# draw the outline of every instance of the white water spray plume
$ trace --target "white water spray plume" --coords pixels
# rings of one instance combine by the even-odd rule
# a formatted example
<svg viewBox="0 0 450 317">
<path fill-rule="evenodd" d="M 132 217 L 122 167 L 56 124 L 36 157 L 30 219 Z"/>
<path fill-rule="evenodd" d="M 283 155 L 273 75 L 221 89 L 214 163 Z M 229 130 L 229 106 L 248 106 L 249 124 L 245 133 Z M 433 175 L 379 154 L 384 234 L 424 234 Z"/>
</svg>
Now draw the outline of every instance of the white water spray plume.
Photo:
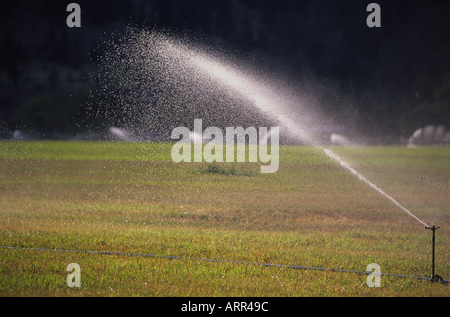
<svg viewBox="0 0 450 317">
<path fill-rule="evenodd" d="M 408 210 L 401 205 L 395 200 L 391 197 L 360 174 L 347 163 L 344 161 L 338 156 L 331 151 L 327 149 L 324 149 L 324 151 L 328 157 L 338 161 L 340 165 L 344 167 L 352 173 L 358 177 L 358 178 L 366 183 L 375 190 L 377 191 L 390 200 L 396 205 L 415 219 L 427 227 L 429 227 L 428 225 L 413 214 Z"/>
<path fill-rule="evenodd" d="M 100 62 L 101 70 L 98 75 L 102 93 L 107 99 L 99 103 L 104 105 L 101 115 L 109 119 L 109 124 L 123 127 L 139 135 L 150 132 L 159 133 L 168 133 L 178 126 L 192 127 L 195 118 L 202 119 L 207 126 L 217 126 L 223 128 L 227 126 L 279 126 L 281 131 L 305 144 L 312 145 L 317 143 L 317 137 L 311 132 L 320 124 L 325 124 L 325 120 L 319 118 L 319 109 L 314 108 L 311 101 L 275 77 L 263 79 L 269 75 L 259 73 L 250 67 L 239 66 L 229 57 L 222 55 L 217 57 L 218 52 L 196 42 L 191 38 L 182 37 L 166 32 L 128 27 L 124 34 L 104 42 L 102 50 L 104 54 Z"/>
<path fill-rule="evenodd" d="M 191 43 L 189 39 L 177 37 L 172 34 L 153 30 L 145 30 L 129 27 L 120 38 L 103 43 L 107 46 L 100 64 L 101 70 L 98 76 L 102 92 L 107 96 L 103 114 L 117 125 L 121 125 L 141 136 L 149 132 L 160 133 L 164 130 L 168 133 L 178 126 L 192 127 L 195 118 L 201 118 L 210 126 L 238 126 L 240 120 L 254 125 L 254 121 L 265 115 L 271 119 L 276 119 L 281 129 L 286 128 L 291 136 L 295 136 L 307 145 L 318 145 L 317 136 L 312 133 L 314 125 L 324 124 L 323 118 L 319 119 L 318 110 L 313 111 L 310 103 L 304 102 L 301 96 L 283 88 L 283 83 L 276 85 L 270 80 L 267 84 L 247 68 L 239 68 L 231 65 L 227 58 L 218 58 L 206 53 L 208 49 L 200 45 Z M 324 149 L 326 154 L 391 201 L 400 208 L 427 227 L 426 223 L 422 221 L 329 150 Z"/>
</svg>

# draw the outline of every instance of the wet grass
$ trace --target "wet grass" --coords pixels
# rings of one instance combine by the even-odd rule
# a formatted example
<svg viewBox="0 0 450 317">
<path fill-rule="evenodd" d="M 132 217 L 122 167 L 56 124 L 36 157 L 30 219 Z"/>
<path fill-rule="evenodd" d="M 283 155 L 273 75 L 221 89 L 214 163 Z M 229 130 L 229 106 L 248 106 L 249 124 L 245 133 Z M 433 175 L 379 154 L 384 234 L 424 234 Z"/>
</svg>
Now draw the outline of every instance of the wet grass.
<svg viewBox="0 0 450 317">
<path fill-rule="evenodd" d="M 243 264 L 149 257 L 0 249 L 0 295 L 9 296 L 348 296 L 450 296 L 450 286 L 396 277 L 382 277 L 382 288 L 369 288 L 366 284 L 366 275 L 260 266 L 249 263 L 270 263 L 364 271 L 369 263 L 378 263 L 383 273 L 428 277 L 431 273 L 431 235 L 422 225 L 332 161 L 319 149 L 304 147 L 280 147 L 280 169 L 275 174 L 260 174 L 260 163 L 173 163 L 170 158 L 171 144 L 95 142 L 2 142 L 0 148 L 0 245 L 31 248 L 89 250 L 148 254 L 249 262 Z M 449 258 L 450 190 L 450 148 L 426 148 L 374 147 L 370 148 L 337 148 L 333 150 L 412 212 L 429 224 L 442 226 L 437 233 L 437 272 L 445 278 L 450 278 Z M 82 271 L 82 288 L 69 288 L 66 284 L 68 263 L 78 263 Z"/>
</svg>

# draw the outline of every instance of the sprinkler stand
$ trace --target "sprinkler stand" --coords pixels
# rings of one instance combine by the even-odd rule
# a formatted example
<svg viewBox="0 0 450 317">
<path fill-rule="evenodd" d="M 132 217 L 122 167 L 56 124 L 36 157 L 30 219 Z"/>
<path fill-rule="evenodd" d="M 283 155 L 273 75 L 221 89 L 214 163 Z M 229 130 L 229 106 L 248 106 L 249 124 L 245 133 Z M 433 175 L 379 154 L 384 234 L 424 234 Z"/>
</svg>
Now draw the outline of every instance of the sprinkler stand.
<svg viewBox="0 0 450 317">
<path fill-rule="evenodd" d="M 435 231 L 441 227 L 437 227 L 433 226 L 431 227 L 424 227 L 428 230 L 431 230 L 432 232 L 432 272 L 431 281 L 434 282 L 442 281 L 443 279 L 442 277 L 436 274 L 435 273 Z"/>
</svg>

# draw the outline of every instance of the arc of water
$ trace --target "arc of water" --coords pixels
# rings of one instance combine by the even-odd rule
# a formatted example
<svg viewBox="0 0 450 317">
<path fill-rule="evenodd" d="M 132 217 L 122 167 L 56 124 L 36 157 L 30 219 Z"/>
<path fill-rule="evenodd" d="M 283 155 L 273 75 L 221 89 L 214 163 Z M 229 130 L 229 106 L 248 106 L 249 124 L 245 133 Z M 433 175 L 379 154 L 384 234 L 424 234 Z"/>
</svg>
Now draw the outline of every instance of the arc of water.
<svg viewBox="0 0 450 317">
<path fill-rule="evenodd" d="M 226 84 L 232 87 L 236 90 L 247 95 L 252 96 L 255 101 L 255 105 L 262 110 L 274 116 L 286 125 L 292 131 L 303 139 L 307 143 L 312 144 L 310 135 L 305 130 L 301 128 L 286 116 L 285 116 L 274 108 L 270 106 L 270 101 L 260 94 L 260 87 L 255 87 L 251 80 L 244 80 L 245 76 L 239 75 L 221 65 L 206 58 L 190 54 L 183 52 L 183 56 L 188 56 L 194 63 L 197 67 L 217 78 Z M 427 227 L 429 227 L 425 222 L 421 220 L 404 207 L 391 197 L 360 174 L 347 163 L 332 152 L 330 150 L 324 149 L 327 156 L 340 162 L 340 164 L 361 180 L 368 184 L 372 188 L 387 198 L 408 214 Z M 174 48 L 175 51 L 180 49 Z"/>
<path fill-rule="evenodd" d="M 260 85 L 251 78 L 240 73 L 215 60 L 197 52 L 192 51 L 182 45 L 178 45 L 174 42 L 164 40 L 158 44 L 164 46 L 160 49 L 165 53 L 165 59 L 168 55 L 190 61 L 192 66 L 209 74 L 235 90 L 253 99 L 256 106 L 266 113 L 276 118 L 285 125 L 287 129 L 302 140 L 306 144 L 311 145 L 315 144 L 314 139 L 307 129 L 295 122 L 288 113 L 284 113 L 274 105 L 279 103 L 278 96 L 275 98 L 266 92 L 266 87 Z M 418 218 L 392 198 L 361 175 L 348 164 L 342 160 L 330 150 L 324 149 L 326 155 L 340 162 L 340 164 L 374 189 L 390 200 L 400 208 L 428 228 L 427 224 Z"/>
<path fill-rule="evenodd" d="M 396 205 L 408 214 L 421 223 L 427 227 L 429 227 L 425 222 L 421 220 L 404 207 L 391 197 L 360 174 L 347 163 L 344 161 L 338 156 L 331 151 L 327 149 L 324 149 L 324 151 L 328 157 L 338 161 L 340 165 L 344 167 L 348 170 L 353 174 L 357 176 L 358 178 L 366 183 L 375 190 L 377 191 L 390 200 Z"/>
<path fill-rule="evenodd" d="M 290 131 L 306 144 L 314 144 L 313 138 L 307 130 L 302 128 L 285 114 L 281 112 L 279 108 L 274 105 L 279 103 L 275 102 L 274 98 L 269 96 L 264 86 L 256 82 L 250 77 L 243 74 L 215 60 L 197 52 L 193 52 L 185 48 L 181 45 L 175 45 L 171 43 L 167 43 L 169 50 L 190 61 L 191 65 L 199 69 L 217 79 L 222 83 L 253 100 L 255 106 L 267 114 L 275 118 L 285 126 L 288 131 Z"/>
</svg>

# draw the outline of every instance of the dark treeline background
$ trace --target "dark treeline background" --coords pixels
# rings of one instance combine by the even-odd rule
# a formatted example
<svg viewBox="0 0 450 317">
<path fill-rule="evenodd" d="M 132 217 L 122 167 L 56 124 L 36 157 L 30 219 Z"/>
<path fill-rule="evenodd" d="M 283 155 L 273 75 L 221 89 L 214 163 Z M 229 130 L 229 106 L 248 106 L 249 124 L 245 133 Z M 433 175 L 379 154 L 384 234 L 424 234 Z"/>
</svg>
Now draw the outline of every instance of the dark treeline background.
<svg viewBox="0 0 450 317">
<path fill-rule="evenodd" d="M 109 32 L 122 30 L 129 24 L 145 27 L 169 28 L 177 32 L 189 31 L 214 43 L 231 44 L 239 53 L 288 73 L 292 78 L 305 79 L 324 88 L 318 97 L 333 111 L 332 107 L 347 107 L 365 130 L 373 133 L 407 137 L 418 127 L 429 124 L 443 124 L 450 128 L 450 1 L 375 1 L 381 6 L 381 28 L 368 28 L 366 6 L 373 1 L 350 0 L 335 1 L 317 0 L 298 1 L 225 0 L 217 1 L 195 0 L 132 0 L 128 1 L 114 0 L 74 1 L 81 6 L 81 28 L 68 28 L 66 7 L 72 1 L 2 1 L 0 8 L 0 134 L 5 135 L 7 130 L 29 129 L 41 132 L 56 132 L 71 135 L 84 131 L 94 124 L 84 109 L 90 91 L 95 90 L 95 83 L 90 81 L 88 74 L 95 69 L 93 62 L 100 53 L 94 49 Z"/>
</svg>

